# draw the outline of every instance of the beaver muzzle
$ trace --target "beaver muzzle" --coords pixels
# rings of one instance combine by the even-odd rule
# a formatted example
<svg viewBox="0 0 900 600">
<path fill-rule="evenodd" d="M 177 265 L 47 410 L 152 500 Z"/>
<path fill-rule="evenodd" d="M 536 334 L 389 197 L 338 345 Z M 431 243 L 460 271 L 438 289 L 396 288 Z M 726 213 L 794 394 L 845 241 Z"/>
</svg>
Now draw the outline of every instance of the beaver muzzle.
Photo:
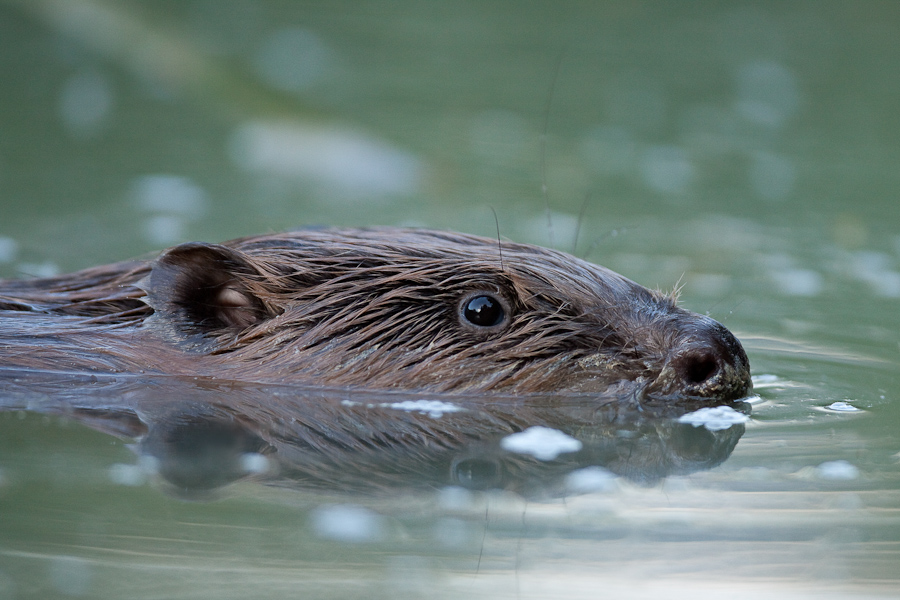
<svg viewBox="0 0 900 600">
<path fill-rule="evenodd" d="M 741 344 L 729 330 L 714 320 L 704 318 L 699 324 L 692 328 L 689 337 L 672 350 L 659 375 L 646 391 L 648 396 L 658 398 L 676 397 L 681 398 L 713 398 L 724 401 L 733 401 L 748 396 L 752 389 L 749 361 Z"/>
</svg>

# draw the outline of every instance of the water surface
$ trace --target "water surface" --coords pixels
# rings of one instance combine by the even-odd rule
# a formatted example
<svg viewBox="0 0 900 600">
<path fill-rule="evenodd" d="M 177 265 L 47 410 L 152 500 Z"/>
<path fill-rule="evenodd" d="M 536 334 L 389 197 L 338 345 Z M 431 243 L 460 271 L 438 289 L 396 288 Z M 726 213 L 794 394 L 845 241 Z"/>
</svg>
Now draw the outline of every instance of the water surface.
<svg viewBox="0 0 900 600">
<path fill-rule="evenodd" d="M 505 598 L 686 597 L 895 597 L 900 591 L 900 407 L 896 396 L 900 322 L 900 211 L 897 200 L 900 13 L 892 3 L 578 3 L 250 2 L 65 2 L 0 2 L 0 83 L 0 275 L 44 275 L 151 253 L 184 240 L 212 241 L 304 225 L 419 225 L 495 235 L 494 208 L 503 236 L 570 249 L 650 287 L 681 288 L 682 305 L 722 321 L 746 343 L 759 395 L 729 454 L 679 471 L 664 463 L 652 478 L 610 469 L 610 433 L 595 421 L 562 432 L 596 450 L 588 462 L 564 452 L 550 462 L 519 454 L 513 464 L 465 459 L 511 456 L 494 436 L 473 456 L 428 455 L 418 470 L 394 456 L 395 472 L 364 490 L 342 481 L 309 485 L 273 480 L 253 437 L 240 433 L 230 456 L 252 455 L 248 462 L 227 463 L 204 491 L 178 492 L 133 444 L 133 419 L 88 419 L 48 408 L 60 392 L 34 383 L 4 387 L 0 420 L 0 597 L 267 598 L 480 597 Z M 619 429 L 645 445 L 684 453 L 724 434 L 671 437 L 694 428 L 669 417 Z M 452 423 L 458 412 L 402 411 L 418 423 Z M 113 403 L 109 392 L 88 393 L 84 383 L 71 387 L 79 398 Z M 343 472 L 385 470 L 347 457 Z M 580 481 L 567 480 L 569 473 L 606 464 Z M 236 439 L 212 426 L 206 442 Z"/>
</svg>

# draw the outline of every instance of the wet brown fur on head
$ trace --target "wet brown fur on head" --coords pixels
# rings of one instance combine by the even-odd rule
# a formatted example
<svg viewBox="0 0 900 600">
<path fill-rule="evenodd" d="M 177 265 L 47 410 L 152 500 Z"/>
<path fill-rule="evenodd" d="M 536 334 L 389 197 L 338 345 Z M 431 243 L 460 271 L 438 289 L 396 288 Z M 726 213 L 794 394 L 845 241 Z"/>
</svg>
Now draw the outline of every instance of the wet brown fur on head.
<svg viewBox="0 0 900 600">
<path fill-rule="evenodd" d="M 239 239 L 222 245 L 192 243 L 170 249 L 152 263 L 122 263 L 52 279 L 29 282 L 0 282 L 0 309 L 22 314 L 67 316 L 64 326 L 82 331 L 96 343 L 114 344 L 127 336 L 139 346 L 118 348 L 122 370 L 139 366 L 227 378 L 392 389 L 427 389 L 432 391 L 534 393 L 567 392 L 594 393 L 624 384 L 645 388 L 658 378 L 674 350 L 693 341 L 712 321 L 676 307 L 672 296 L 652 292 L 608 270 L 554 250 L 503 242 L 501 263 L 496 240 L 454 233 L 401 229 L 325 229 Z M 464 303 L 481 294 L 496 299 L 505 312 L 503 322 L 487 327 L 475 326 L 464 317 Z M 743 381 L 730 386 L 745 392 L 749 384 Z"/>
</svg>

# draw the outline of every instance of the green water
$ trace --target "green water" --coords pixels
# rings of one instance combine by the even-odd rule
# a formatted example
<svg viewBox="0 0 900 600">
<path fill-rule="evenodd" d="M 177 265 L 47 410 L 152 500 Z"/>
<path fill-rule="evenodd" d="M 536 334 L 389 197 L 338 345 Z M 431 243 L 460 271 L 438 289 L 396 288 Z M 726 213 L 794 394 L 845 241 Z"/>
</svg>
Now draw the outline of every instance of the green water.
<svg viewBox="0 0 900 600">
<path fill-rule="evenodd" d="M 429 3 L 4 0 L 0 8 L 0 275 L 49 274 L 149 253 L 184 240 L 217 240 L 304 225 L 415 224 L 495 235 L 494 209 L 502 236 L 574 250 L 652 288 L 682 287 L 682 304 L 722 321 L 746 343 L 761 399 L 732 455 L 722 466 L 644 487 L 621 480 L 608 489 L 563 500 L 536 501 L 505 493 L 391 493 L 374 497 L 235 484 L 216 502 L 184 502 L 152 483 L 125 485 L 109 473 L 137 460 L 119 439 L 60 418 L 28 412 L 0 413 L 0 598 L 422 598 L 517 598 L 674 597 L 895 597 L 900 591 L 900 408 L 896 392 L 900 338 L 900 142 L 900 5 L 890 2 L 507 2 Z M 355 508 L 366 536 L 342 541 L 316 528 L 335 506 Z M 845 401 L 855 413 L 826 408 Z"/>
</svg>

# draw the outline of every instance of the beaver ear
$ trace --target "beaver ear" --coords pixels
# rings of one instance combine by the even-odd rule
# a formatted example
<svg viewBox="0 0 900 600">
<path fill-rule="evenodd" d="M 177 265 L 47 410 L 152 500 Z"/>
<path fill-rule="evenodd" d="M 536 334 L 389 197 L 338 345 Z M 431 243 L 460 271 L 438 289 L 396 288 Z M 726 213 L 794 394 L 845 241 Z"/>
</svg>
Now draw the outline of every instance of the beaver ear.
<svg viewBox="0 0 900 600">
<path fill-rule="evenodd" d="M 139 285 L 147 292 L 146 301 L 155 311 L 154 320 L 183 340 L 194 336 L 229 332 L 236 333 L 275 315 L 251 289 L 259 274 L 241 253 L 224 246 L 199 243 L 186 243 L 168 250 L 154 262 L 151 272 Z"/>
</svg>

